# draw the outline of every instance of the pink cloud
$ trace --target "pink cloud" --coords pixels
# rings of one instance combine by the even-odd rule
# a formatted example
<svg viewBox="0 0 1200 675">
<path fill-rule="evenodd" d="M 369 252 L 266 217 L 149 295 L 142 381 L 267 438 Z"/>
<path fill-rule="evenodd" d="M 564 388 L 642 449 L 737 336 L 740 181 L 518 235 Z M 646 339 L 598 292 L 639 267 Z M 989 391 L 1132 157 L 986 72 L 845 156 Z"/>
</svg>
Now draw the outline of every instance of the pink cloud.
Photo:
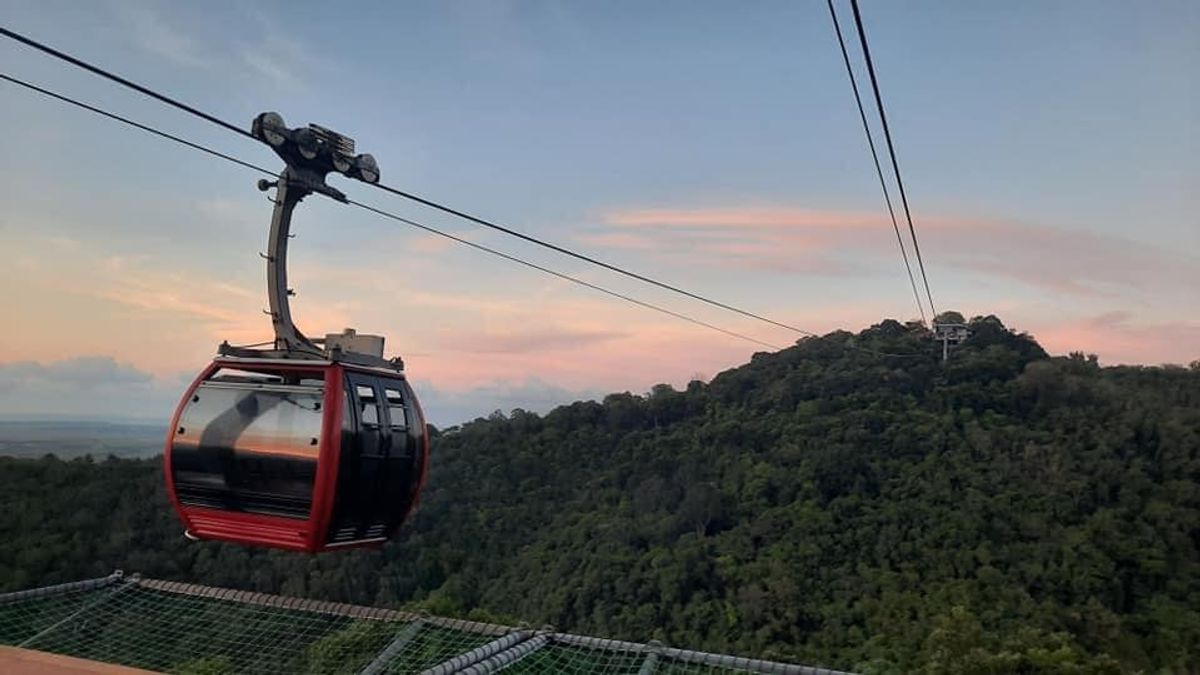
<svg viewBox="0 0 1200 675">
<path fill-rule="evenodd" d="M 1104 364 L 1187 364 L 1200 358 L 1200 321 L 1181 321 L 1138 323 L 1131 312 L 1116 311 L 1085 318 L 1048 324 L 1034 330 L 1034 336 L 1050 353 L 1061 354 L 1077 351 L 1097 354 Z"/>
<path fill-rule="evenodd" d="M 878 214 L 862 212 L 828 211 L 782 207 L 758 206 L 703 209 L 643 209 L 611 212 L 604 217 L 606 223 L 623 226 L 634 226 L 682 228 L 742 228 L 749 229 L 778 228 L 873 228 L 882 222 Z"/>
<path fill-rule="evenodd" d="M 583 235 L 577 238 L 586 243 L 600 247 L 639 250 L 652 250 L 656 247 L 653 238 L 644 235 L 618 232 L 605 232 L 594 234 Z"/>
<path fill-rule="evenodd" d="M 459 330 L 443 336 L 441 346 L 448 349 L 477 354 L 493 354 L 542 353 L 555 350 L 576 350 L 627 337 L 630 333 L 610 330 L 575 330 L 550 327 L 538 330 L 490 331 L 468 333 Z"/>
<path fill-rule="evenodd" d="M 705 265 L 735 269 L 810 274 L 862 274 L 867 270 L 891 270 L 895 264 L 896 244 L 891 221 L 883 214 L 772 207 L 733 207 L 704 209 L 641 209 L 609 212 L 603 219 L 609 228 L 580 238 L 590 243 L 641 251 L 675 264 Z M 1107 234 L 993 219 L 938 214 L 917 219 L 918 234 L 932 278 L 939 266 L 948 266 L 987 278 L 1004 278 L 1062 293 L 1084 296 L 1110 296 L 1121 290 L 1173 289 L 1200 285 L 1200 261 L 1180 253 Z M 913 251 L 904 222 L 899 223 L 911 259 Z"/>
<path fill-rule="evenodd" d="M 1122 289 L 1150 290 L 1158 288 L 1170 291 L 1183 287 L 1200 285 L 1200 262 L 1181 253 L 1160 249 L 1144 243 L 1107 234 L 985 219 L 933 220 L 922 228 L 922 241 L 933 259 L 989 276 L 1008 278 L 1055 291 L 1084 296 L 1112 296 Z"/>
<path fill-rule="evenodd" d="M 856 248 L 870 249 L 880 244 L 874 233 L 880 227 L 890 227 L 875 214 L 776 207 L 756 206 L 706 209 L 643 209 L 609 212 L 603 220 L 612 228 L 583 235 L 578 239 L 592 245 L 636 250 L 674 264 L 687 265 L 695 264 L 730 269 L 801 274 L 837 275 L 860 271 L 860 265 L 836 250 L 851 241 Z"/>
<path fill-rule="evenodd" d="M 463 390 L 498 381 L 520 381 L 531 376 L 569 390 L 645 390 L 661 380 L 681 384 L 698 371 L 715 372 L 745 361 L 758 347 L 715 333 L 711 333 L 665 317 L 658 318 L 633 308 L 586 301 L 575 304 L 574 321 L 570 305 L 551 303 L 542 308 L 535 320 L 519 320 L 492 326 L 485 330 L 452 330 L 432 341 L 413 346 L 423 354 L 406 360 L 413 375 L 448 390 Z M 587 322 L 579 322 L 578 315 L 587 316 Z"/>
</svg>

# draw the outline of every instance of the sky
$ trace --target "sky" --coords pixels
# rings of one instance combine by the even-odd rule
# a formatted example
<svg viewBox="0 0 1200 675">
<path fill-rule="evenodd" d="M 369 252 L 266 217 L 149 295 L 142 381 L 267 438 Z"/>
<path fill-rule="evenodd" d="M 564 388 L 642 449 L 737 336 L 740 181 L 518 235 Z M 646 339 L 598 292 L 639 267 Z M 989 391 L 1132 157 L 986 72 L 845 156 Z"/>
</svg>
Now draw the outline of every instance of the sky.
<svg viewBox="0 0 1200 675">
<path fill-rule="evenodd" d="M 352 136 L 381 165 L 383 182 L 818 334 L 918 316 L 824 2 L 603 2 L 214 3 L 9 0 L 0 9 L 1 24 L 248 127 L 255 114 L 274 109 L 293 126 L 314 122 Z M 1091 351 L 1105 364 L 1187 363 L 1200 357 L 1200 215 L 1200 3 L 1173 0 L 976 3 L 862 0 L 863 14 L 936 308 L 999 316 L 1011 327 L 1032 333 L 1050 352 Z M 0 417 L 164 418 L 219 342 L 248 343 L 270 339 L 262 259 L 271 207 L 254 185 L 259 175 L 0 82 Z M 760 347 L 613 299 L 353 208 L 313 198 L 297 209 L 290 255 L 294 318 L 312 336 L 349 327 L 387 336 L 388 353 L 402 355 L 431 421 L 443 426 L 514 407 L 540 411 L 577 399 L 704 379 L 745 362 Z M 0 70 L 266 166 L 281 165 L 269 149 L 2 39 Z M 790 345 L 797 335 L 666 293 L 336 177 L 331 182 L 361 201 L 772 344 Z M 838 3 L 844 30 L 851 25 L 849 3 Z"/>
</svg>

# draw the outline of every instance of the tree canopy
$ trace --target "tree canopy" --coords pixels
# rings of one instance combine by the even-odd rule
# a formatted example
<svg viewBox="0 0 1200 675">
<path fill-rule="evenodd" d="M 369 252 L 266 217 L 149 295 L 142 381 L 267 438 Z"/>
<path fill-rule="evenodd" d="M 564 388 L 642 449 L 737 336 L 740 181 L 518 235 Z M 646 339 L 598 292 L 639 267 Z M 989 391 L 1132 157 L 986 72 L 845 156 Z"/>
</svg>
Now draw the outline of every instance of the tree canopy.
<svg viewBox="0 0 1200 675">
<path fill-rule="evenodd" d="M 617 638 L 643 639 L 877 673 L 1036 673 L 1195 672 L 1200 655 L 1200 367 L 1104 367 L 1086 354 L 1050 358 L 1030 336 L 1010 332 L 995 316 L 971 319 L 972 336 L 942 365 L 940 348 L 919 328 L 888 320 L 861 332 L 809 338 L 679 391 L 661 384 L 645 395 L 623 393 L 560 407 L 543 416 L 518 409 L 434 433 L 432 474 L 418 513 L 400 537 L 381 551 L 351 551 L 314 557 L 185 540 L 164 496 L 159 460 L 0 458 L 0 591 L 104 575 L 118 567 L 161 578 L 385 606 L 418 606 L 442 614 L 516 621 Z"/>
</svg>

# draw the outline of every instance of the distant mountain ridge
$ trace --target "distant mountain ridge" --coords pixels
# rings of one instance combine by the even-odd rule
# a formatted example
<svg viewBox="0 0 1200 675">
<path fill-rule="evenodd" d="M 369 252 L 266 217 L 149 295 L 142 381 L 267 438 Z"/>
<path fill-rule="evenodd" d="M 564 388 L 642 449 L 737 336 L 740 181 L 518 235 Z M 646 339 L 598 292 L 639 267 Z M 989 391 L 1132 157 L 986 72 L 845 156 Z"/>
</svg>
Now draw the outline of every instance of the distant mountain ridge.
<svg viewBox="0 0 1200 675">
<path fill-rule="evenodd" d="M 150 457 L 162 452 L 166 431 L 165 423 L 133 422 L 116 422 L 65 418 L 58 420 L 37 419 L 31 420 L 0 420 L 0 456 L 35 457 L 50 454 L 66 459 L 88 455 L 102 458 L 110 454 L 120 457 Z"/>
</svg>

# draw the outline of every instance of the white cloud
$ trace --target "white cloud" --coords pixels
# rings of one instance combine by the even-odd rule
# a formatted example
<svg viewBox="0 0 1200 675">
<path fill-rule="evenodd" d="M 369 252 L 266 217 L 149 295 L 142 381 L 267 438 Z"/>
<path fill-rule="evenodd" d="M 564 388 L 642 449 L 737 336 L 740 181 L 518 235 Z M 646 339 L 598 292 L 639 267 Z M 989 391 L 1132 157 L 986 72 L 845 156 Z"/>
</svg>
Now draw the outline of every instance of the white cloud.
<svg viewBox="0 0 1200 675">
<path fill-rule="evenodd" d="M 0 363 L 0 418 L 61 418 L 166 421 L 194 373 L 182 373 L 166 378 L 158 378 L 132 364 L 119 362 L 107 356 L 81 356 L 52 362 L 25 361 Z M 462 423 L 500 410 L 507 413 L 516 408 L 541 413 L 578 400 L 599 399 L 605 394 L 598 390 L 572 390 L 531 377 L 521 381 L 495 381 L 479 387 L 460 390 L 440 389 L 428 382 L 415 382 L 414 386 L 428 421 L 440 427 Z"/>
<path fill-rule="evenodd" d="M 205 58 L 194 39 L 186 33 L 174 27 L 169 19 L 158 12 L 155 5 L 133 3 L 120 5 L 120 13 L 130 25 L 134 42 L 143 49 L 151 53 L 165 58 L 178 64 L 190 67 L 206 67 L 210 65 L 210 58 Z"/>
<path fill-rule="evenodd" d="M 535 377 L 531 377 L 519 382 L 497 381 L 480 387 L 459 391 L 438 389 L 429 382 L 414 382 L 413 384 L 427 419 L 431 423 L 442 428 L 488 415 L 497 410 L 507 413 L 516 408 L 543 414 L 556 407 L 577 401 L 603 398 L 603 392 L 592 390 L 572 390 L 545 382 Z"/>
<path fill-rule="evenodd" d="M 307 62 L 299 43 L 273 35 L 260 42 L 242 47 L 240 51 L 240 61 L 276 86 L 282 88 L 291 88 L 302 82 L 293 69 Z"/>
<path fill-rule="evenodd" d="M 292 89 L 303 82 L 298 73 L 311 69 L 313 61 L 301 42 L 284 34 L 266 14 L 248 6 L 242 9 L 234 22 L 242 24 L 242 29 L 231 31 L 228 27 L 210 20 L 210 14 L 196 14 L 190 10 L 166 11 L 159 3 L 119 3 L 117 13 L 125 22 L 132 44 L 146 52 L 182 66 L 220 73 L 250 73 L 258 83 L 264 82 L 278 88 Z"/>
<path fill-rule="evenodd" d="M 81 356 L 48 363 L 29 361 L 0 363 L 0 415 L 8 417 L 25 415 L 40 416 L 152 420 L 167 419 L 184 386 L 183 377 L 159 381 L 149 373 L 127 363 L 120 363 L 108 356 Z"/>
</svg>

